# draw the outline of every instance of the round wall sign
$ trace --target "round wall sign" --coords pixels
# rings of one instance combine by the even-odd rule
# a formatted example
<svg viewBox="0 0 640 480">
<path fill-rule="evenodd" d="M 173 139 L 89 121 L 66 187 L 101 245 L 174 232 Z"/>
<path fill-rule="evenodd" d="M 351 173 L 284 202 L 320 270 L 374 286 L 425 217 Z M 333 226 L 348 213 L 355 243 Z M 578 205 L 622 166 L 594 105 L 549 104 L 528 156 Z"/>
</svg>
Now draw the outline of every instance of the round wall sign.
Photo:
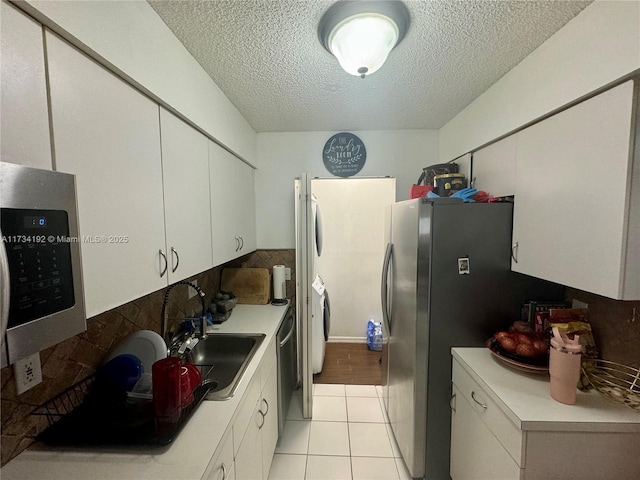
<svg viewBox="0 0 640 480">
<path fill-rule="evenodd" d="M 366 150 L 364 144 L 361 139 L 351 133 L 342 132 L 334 135 L 325 143 L 322 154 L 325 167 L 332 175 L 342 177 L 350 177 L 360 172 L 364 165 L 366 160 Z"/>
</svg>

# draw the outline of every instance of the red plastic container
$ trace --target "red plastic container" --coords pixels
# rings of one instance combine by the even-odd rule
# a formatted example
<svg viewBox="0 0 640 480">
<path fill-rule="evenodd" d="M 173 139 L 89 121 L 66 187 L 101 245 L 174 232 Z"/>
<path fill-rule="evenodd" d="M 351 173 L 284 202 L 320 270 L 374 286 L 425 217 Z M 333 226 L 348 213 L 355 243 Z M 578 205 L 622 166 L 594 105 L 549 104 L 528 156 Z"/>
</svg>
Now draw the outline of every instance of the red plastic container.
<svg viewBox="0 0 640 480">
<path fill-rule="evenodd" d="M 153 393 L 154 413 L 158 422 L 168 424 L 173 424 L 177 423 L 180 417 L 182 406 L 182 381 L 181 377 L 182 369 L 182 364 L 179 358 L 173 357 L 168 357 L 154 363 L 152 367 Z"/>
</svg>

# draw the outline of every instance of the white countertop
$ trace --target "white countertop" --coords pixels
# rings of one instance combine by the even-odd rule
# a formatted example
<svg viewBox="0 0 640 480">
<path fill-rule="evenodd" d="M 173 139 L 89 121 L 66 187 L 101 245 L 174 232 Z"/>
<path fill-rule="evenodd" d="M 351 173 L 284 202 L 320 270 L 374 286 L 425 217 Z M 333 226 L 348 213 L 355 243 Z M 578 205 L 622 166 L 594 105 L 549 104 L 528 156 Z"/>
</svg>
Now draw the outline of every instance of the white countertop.
<svg viewBox="0 0 640 480">
<path fill-rule="evenodd" d="M 286 312 L 287 306 L 257 305 L 237 305 L 229 319 L 222 324 L 208 327 L 209 333 L 264 333 L 266 337 L 249 364 L 232 398 L 225 401 L 203 401 L 178 436 L 170 446 L 159 448 L 130 448 L 111 451 L 104 449 L 98 451 L 52 448 L 37 444 L 20 454 L 1 469 L 0 474 L 3 480 L 16 479 L 61 479 L 96 480 L 191 479 L 200 480 L 227 428 L 231 422 L 243 396 L 264 355 L 276 334 Z"/>
<path fill-rule="evenodd" d="M 628 407 L 619 405 L 594 391 L 588 392 L 577 391 L 576 405 L 566 405 L 553 400 L 549 393 L 549 374 L 530 374 L 518 371 L 506 366 L 498 360 L 485 348 L 452 348 L 452 354 L 465 370 L 492 398 L 517 427 L 523 430 L 605 432 L 640 432 L 640 414 Z"/>
</svg>

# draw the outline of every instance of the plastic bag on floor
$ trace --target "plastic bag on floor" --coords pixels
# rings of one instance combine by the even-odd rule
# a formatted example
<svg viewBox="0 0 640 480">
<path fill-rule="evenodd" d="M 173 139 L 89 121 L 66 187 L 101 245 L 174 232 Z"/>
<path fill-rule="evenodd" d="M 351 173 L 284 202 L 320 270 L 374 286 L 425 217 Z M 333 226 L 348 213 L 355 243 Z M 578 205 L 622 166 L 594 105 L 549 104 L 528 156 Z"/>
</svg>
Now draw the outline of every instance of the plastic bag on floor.
<svg viewBox="0 0 640 480">
<path fill-rule="evenodd" d="M 375 351 L 381 351 L 382 349 L 383 336 L 382 329 L 382 325 L 380 322 L 376 322 L 372 320 L 369 320 L 367 326 L 367 345 L 370 350 Z"/>
</svg>

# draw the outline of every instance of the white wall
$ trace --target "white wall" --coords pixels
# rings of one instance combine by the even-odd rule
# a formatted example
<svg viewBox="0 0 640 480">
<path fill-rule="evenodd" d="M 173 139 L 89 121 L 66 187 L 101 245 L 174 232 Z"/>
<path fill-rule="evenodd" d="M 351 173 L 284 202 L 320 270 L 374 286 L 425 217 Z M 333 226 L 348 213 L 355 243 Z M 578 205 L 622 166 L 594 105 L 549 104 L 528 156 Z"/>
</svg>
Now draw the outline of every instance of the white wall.
<svg viewBox="0 0 640 480">
<path fill-rule="evenodd" d="M 439 130 L 440 162 L 453 159 L 583 96 L 640 68 L 640 1 L 604 1 L 598 0 L 589 6 L 444 126 Z"/>
<path fill-rule="evenodd" d="M 331 177 L 322 160 L 322 149 L 325 143 L 335 132 L 288 132 L 284 133 L 258 133 L 257 138 L 257 160 L 259 167 L 255 172 L 256 194 L 257 244 L 259 249 L 284 248 L 295 248 L 294 201 L 294 179 L 304 172 L 317 177 Z M 438 133 L 434 130 L 411 130 L 407 131 L 353 131 L 364 143 L 367 153 L 365 165 L 357 176 L 396 176 L 397 201 L 407 199 L 410 186 L 417 180 L 424 166 L 437 163 L 438 153 Z"/>
<path fill-rule="evenodd" d="M 17 4 L 38 20 L 93 57 L 98 57 L 143 90 L 186 118 L 250 163 L 255 163 L 255 132 L 239 112 L 175 36 L 147 2 L 142 0 L 130 1 L 44 1 L 32 0 Z"/>
</svg>

